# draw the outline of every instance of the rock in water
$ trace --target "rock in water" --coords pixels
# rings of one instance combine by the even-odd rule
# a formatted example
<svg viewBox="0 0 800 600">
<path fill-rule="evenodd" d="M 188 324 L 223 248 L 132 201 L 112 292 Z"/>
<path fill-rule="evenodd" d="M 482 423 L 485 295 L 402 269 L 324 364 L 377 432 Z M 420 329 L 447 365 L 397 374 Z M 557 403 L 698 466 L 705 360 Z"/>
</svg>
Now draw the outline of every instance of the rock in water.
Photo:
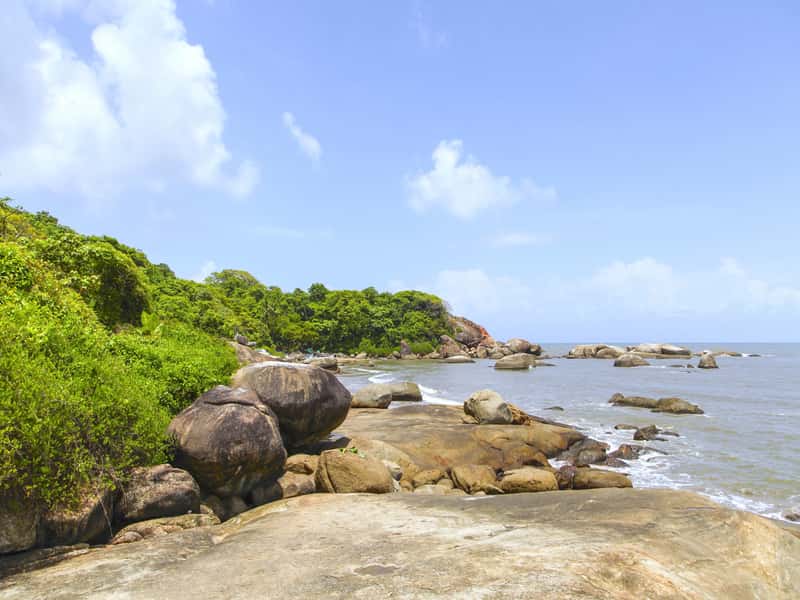
<svg viewBox="0 0 800 600">
<path fill-rule="evenodd" d="M 513 416 L 509 406 L 498 393 L 491 390 L 485 389 L 473 393 L 464 403 L 463 409 L 466 414 L 473 417 L 480 424 L 510 424 L 513 420 Z"/>
<path fill-rule="evenodd" d="M 182 515 L 188 513 L 198 513 L 200 509 L 200 488 L 189 472 L 166 464 L 134 469 L 129 480 L 124 486 L 115 508 L 116 521 L 122 523 L 130 523 L 152 519 Z"/>
<path fill-rule="evenodd" d="M 508 340 L 506 344 L 512 351 L 514 353 L 527 353 L 532 349 L 532 344 L 528 341 L 524 339 L 520 338 L 513 338 Z M 541 348 L 538 349 L 541 351 Z"/>
<path fill-rule="evenodd" d="M 261 400 L 255 391 L 241 388 L 232 389 L 225 386 L 217 386 L 201 396 L 190 406 L 177 415 L 170 424 L 167 432 L 174 436 L 176 445 L 175 465 L 189 471 L 204 490 L 221 497 L 244 495 L 256 486 L 269 480 L 279 473 L 286 457 L 276 416 L 267 404 Z M 326 372 L 316 369 L 320 374 Z"/>
<path fill-rule="evenodd" d="M 389 391 L 382 389 L 375 389 L 373 386 L 369 385 L 356 391 L 352 395 L 351 408 L 373 408 L 386 409 L 392 401 L 392 396 Z"/>
<path fill-rule="evenodd" d="M 718 365 L 712 353 L 706 353 L 701 356 L 698 364 L 698 368 L 705 369 L 717 369 Z"/>
<path fill-rule="evenodd" d="M 286 447 L 293 448 L 312 443 L 324 438 L 343 422 L 347 415 L 351 402 L 351 394 L 332 373 L 319 368 L 296 364 L 274 362 L 250 365 L 239 370 L 233 378 L 233 385 L 253 389 L 259 397 L 276 415 Z"/>
<path fill-rule="evenodd" d="M 496 361 L 494 368 L 500 370 L 526 370 L 536 365 L 536 362 L 532 355 L 527 354 L 517 353 L 502 358 Z"/>
<path fill-rule="evenodd" d="M 648 425 L 648 426 L 637 428 L 633 435 L 633 439 L 639 441 L 650 441 L 656 439 L 660 431 L 655 425 Z"/>
<path fill-rule="evenodd" d="M 323 452 L 320 456 L 318 467 L 315 474 L 315 478 L 317 491 L 331 493 L 390 493 L 394 489 L 392 476 L 388 469 L 381 461 L 371 457 L 361 455 L 356 451 L 335 449 Z"/>
<path fill-rule="evenodd" d="M 450 364 L 459 364 L 472 363 L 476 362 L 470 357 L 465 355 L 452 355 L 444 359 L 444 362 Z"/>
<path fill-rule="evenodd" d="M 649 366 L 649 363 L 638 355 L 631 353 L 627 353 L 620 356 L 616 359 L 614 363 L 614 367 L 630 367 Z"/>
<path fill-rule="evenodd" d="M 669 397 L 667 398 L 662 398 L 657 401 L 656 405 L 652 410 L 652 412 L 658 412 L 678 414 L 704 414 L 704 411 L 698 406 L 681 399 L 679 398 Z"/>
</svg>

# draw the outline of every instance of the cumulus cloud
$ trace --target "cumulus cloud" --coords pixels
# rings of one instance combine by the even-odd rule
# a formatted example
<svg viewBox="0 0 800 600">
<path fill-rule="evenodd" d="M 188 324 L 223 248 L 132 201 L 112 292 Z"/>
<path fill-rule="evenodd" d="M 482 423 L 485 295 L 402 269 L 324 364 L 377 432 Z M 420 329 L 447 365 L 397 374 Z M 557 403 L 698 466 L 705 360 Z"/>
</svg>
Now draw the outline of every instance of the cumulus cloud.
<svg viewBox="0 0 800 600">
<path fill-rule="evenodd" d="M 313 136 L 302 129 L 297 123 L 293 114 L 289 112 L 284 112 L 282 116 L 284 125 L 295 140 L 302 152 L 312 160 L 316 162 L 320 159 L 322 152 L 322 147 L 318 140 Z"/>
<path fill-rule="evenodd" d="M 416 287 L 435 294 L 448 302 L 456 313 L 467 315 L 492 315 L 507 311 L 523 311 L 531 306 L 532 289 L 517 278 L 506 276 L 492 276 L 480 268 L 461 269 L 441 270 L 432 281 L 422 284 Z"/>
<path fill-rule="evenodd" d="M 462 157 L 463 151 L 463 141 L 456 140 L 442 140 L 432 153 L 433 168 L 429 171 L 407 178 L 408 198 L 413 209 L 421 213 L 438 206 L 463 219 L 470 219 L 490 207 L 511 205 L 522 199 L 554 199 L 556 195 L 554 188 L 541 188 L 527 178 L 515 184 L 508 176 L 495 176 L 490 169 L 471 156 Z"/>
<path fill-rule="evenodd" d="M 247 196 L 259 181 L 258 166 L 247 160 L 235 164 L 223 140 L 225 113 L 217 88 L 216 75 L 201 45 L 188 43 L 185 27 L 176 14 L 173 0 L 40 0 L 32 3 L 10 0 L 0 27 L 5 49 L 0 55 L 0 166 L 6 189 L 42 188 L 61 191 L 72 190 L 89 197 L 99 197 L 133 185 L 162 190 L 173 180 L 188 181 L 196 185 L 222 190 L 234 196 Z M 93 27 L 91 34 L 92 56 L 81 58 L 53 28 L 47 17 L 69 11 L 75 11 Z"/>
</svg>

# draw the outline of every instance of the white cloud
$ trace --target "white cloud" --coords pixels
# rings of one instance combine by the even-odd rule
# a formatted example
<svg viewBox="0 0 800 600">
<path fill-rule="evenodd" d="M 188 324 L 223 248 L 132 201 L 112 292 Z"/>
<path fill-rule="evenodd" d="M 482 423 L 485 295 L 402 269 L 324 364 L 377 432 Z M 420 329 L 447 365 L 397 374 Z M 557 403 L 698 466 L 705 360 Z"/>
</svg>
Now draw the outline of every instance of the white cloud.
<svg viewBox="0 0 800 600">
<path fill-rule="evenodd" d="M 487 168 L 470 155 L 462 160 L 463 144 L 462 140 L 443 140 L 437 146 L 432 155 L 434 165 L 432 170 L 410 177 L 407 181 L 409 202 L 413 209 L 421 213 L 438 206 L 443 208 L 459 218 L 468 219 L 493 206 L 508 206 L 522 199 L 554 199 L 556 195 L 554 188 L 540 188 L 532 180 L 524 179 L 516 184 L 507 176 L 496 176 Z"/>
<path fill-rule="evenodd" d="M 297 123 L 293 114 L 289 112 L 284 112 L 282 116 L 283 123 L 297 143 L 303 153 L 315 162 L 320 159 L 322 152 L 322 148 L 318 140 L 313 136 L 303 130 Z"/>
<path fill-rule="evenodd" d="M 183 23 L 177 18 L 172 0 L 115 0 L 103 3 L 92 0 L 37 0 L 37 22 L 23 0 L 12 0 L 0 25 L 5 50 L 0 56 L 0 164 L 6 189 L 42 188 L 61 191 L 72 190 L 94 199 L 136 185 L 158 190 L 174 180 L 187 181 L 199 186 L 219 189 L 236 196 L 247 196 L 258 182 L 258 168 L 249 160 L 235 166 L 222 138 L 226 115 L 217 90 L 216 75 L 201 45 L 189 44 Z M 78 56 L 47 22 L 48 15 L 75 10 L 94 27 L 91 34 L 93 54 L 88 60 Z"/>
<path fill-rule="evenodd" d="M 214 260 L 206 260 L 200 268 L 200 270 L 195 275 L 191 277 L 191 280 L 201 283 L 205 281 L 211 274 L 218 271 L 218 267 Z"/>
<path fill-rule="evenodd" d="M 497 314 L 506 311 L 523 311 L 531 305 L 532 291 L 528 285 L 513 277 L 505 276 L 492 276 L 479 268 L 440 271 L 432 282 L 415 287 L 435 294 L 448 302 L 456 314 L 481 316 Z"/>
<path fill-rule="evenodd" d="M 497 234 L 490 239 L 490 243 L 497 247 L 513 247 L 539 245 L 548 244 L 551 240 L 550 236 L 521 232 L 506 232 Z"/>
</svg>

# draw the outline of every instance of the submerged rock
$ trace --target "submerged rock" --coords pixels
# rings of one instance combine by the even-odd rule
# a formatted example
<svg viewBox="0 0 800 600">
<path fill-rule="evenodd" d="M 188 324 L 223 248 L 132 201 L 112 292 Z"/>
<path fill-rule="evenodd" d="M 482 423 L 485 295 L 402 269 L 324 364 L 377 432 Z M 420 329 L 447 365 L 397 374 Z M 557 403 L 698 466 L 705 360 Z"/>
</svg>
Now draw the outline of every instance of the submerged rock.
<svg viewBox="0 0 800 600">
<path fill-rule="evenodd" d="M 649 366 L 649 364 L 646 360 L 639 356 L 635 354 L 631 353 L 627 353 L 620 356 L 616 359 L 614 363 L 614 367 L 630 367 Z"/>
</svg>

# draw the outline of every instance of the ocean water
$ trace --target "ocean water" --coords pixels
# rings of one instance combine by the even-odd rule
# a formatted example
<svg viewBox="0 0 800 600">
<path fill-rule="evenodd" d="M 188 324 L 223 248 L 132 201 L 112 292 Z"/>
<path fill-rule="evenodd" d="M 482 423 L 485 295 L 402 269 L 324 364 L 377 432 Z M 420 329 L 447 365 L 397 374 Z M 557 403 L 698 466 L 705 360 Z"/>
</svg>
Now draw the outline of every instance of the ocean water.
<svg viewBox="0 0 800 600">
<path fill-rule="evenodd" d="M 680 437 L 667 436 L 665 442 L 637 442 L 667 453 L 649 452 L 620 470 L 630 475 L 636 487 L 671 487 L 696 491 L 726 505 L 779 519 L 789 510 L 800 510 L 800 344 L 681 344 L 695 351 L 706 349 L 727 349 L 761 356 L 718 357 L 719 370 L 677 368 L 671 365 L 697 363 L 697 359 L 652 359 L 650 367 L 614 368 L 613 361 L 592 359 L 576 360 L 553 358 L 554 367 L 539 367 L 522 372 L 493 370 L 493 360 L 480 360 L 473 364 L 445 364 L 434 361 L 380 361 L 374 368 L 357 370 L 341 379 L 351 391 L 371 382 L 412 380 L 420 384 L 426 402 L 461 405 L 472 392 L 489 387 L 530 413 L 574 425 L 589 436 L 609 443 L 615 450 L 621 443 L 632 442 L 632 431 L 614 430 L 614 424 L 625 423 L 639 426 L 651 424 L 678 432 Z M 676 396 L 702 406 L 705 415 L 676 415 L 652 413 L 645 409 L 612 406 L 607 402 L 613 393 L 655 397 Z M 564 355 L 573 344 L 544 344 L 545 354 Z M 558 405 L 564 412 L 546 409 Z"/>
</svg>

